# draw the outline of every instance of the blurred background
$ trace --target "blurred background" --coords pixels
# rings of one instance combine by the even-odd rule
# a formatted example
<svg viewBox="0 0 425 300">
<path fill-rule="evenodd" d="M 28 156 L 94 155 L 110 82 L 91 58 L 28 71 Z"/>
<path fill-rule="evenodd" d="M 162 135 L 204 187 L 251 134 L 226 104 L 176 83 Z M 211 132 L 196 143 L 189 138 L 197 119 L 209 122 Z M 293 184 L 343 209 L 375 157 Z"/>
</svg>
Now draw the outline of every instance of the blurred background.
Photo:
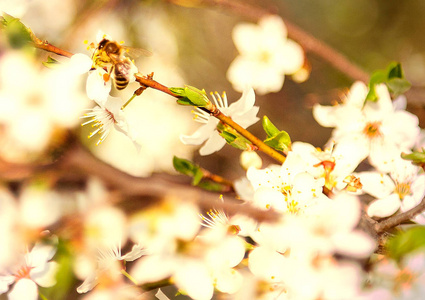
<svg viewBox="0 0 425 300">
<path fill-rule="evenodd" d="M 233 90 L 231 83 L 226 78 L 226 72 L 238 53 L 232 38 L 232 31 L 235 25 L 244 22 L 257 22 L 252 13 L 230 8 L 222 3 L 238 3 L 232 0 L 220 1 L 223 5 L 215 5 L 214 1 L 190 0 L 162 0 L 136 1 L 100 0 L 96 1 L 74 0 L 0 0 L 0 10 L 18 18 L 41 39 L 73 53 L 83 53 L 90 55 L 85 42 L 96 42 L 96 35 L 100 30 L 128 46 L 144 48 L 152 52 L 151 56 L 137 58 L 136 64 L 142 74 L 154 73 L 154 79 L 168 87 L 178 87 L 187 84 L 211 92 L 226 92 L 230 103 L 240 98 L 241 94 Z M 401 1 L 391 0 L 318 0 L 314 1 L 264 0 L 242 0 L 243 6 L 252 7 L 250 12 L 255 12 L 259 9 L 280 15 L 284 20 L 294 24 L 344 55 L 353 63 L 369 74 L 378 69 L 384 69 L 392 60 L 401 62 L 407 78 L 417 90 L 425 89 L 425 18 L 425 2 L 418 0 Z M 146 177 L 155 172 L 173 172 L 172 159 L 174 155 L 193 160 L 207 170 L 233 180 L 243 177 L 245 172 L 239 164 L 240 151 L 227 145 L 220 151 L 208 156 L 200 156 L 196 147 L 184 145 L 179 140 L 180 134 L 190 135 L 199 127 L 190 112 L 191 108 L 178 106 L 173 98 L 157 91 L 148 89 L 126 108 L 130 124 L 137 130 L 138 140 L 142 146 L 141 153 L 137 152 L 132 142 L 119 132 L 112 132 L 101 145 L 95 146 L 97 139 L 87 139 L 90 129 L 78 125 L 84 121 L 76 119 L 72 128 L 97 157 L 121 170 L 133 175 Z M 331 129 L 320 127 L 313 118 L 311 108 L 315 103 L 331 104 L 341 99 L 353 82 L 353 78 L 337 70 L 320 57 L 308 51 L 306 57 L 311 70 L 310 78 L 302 83 L 293 82 L 290 76 L 286 77 L 283 87 L 279 92 L 256 96 L 256 105 L 260 107 L 259 118 L 266 114 L 279 129 L 287 131 L 293 141 L 304 141 L 321 148 L 330 137 Z M 419 98 L 408 98 L 408 110 L 419 116 L 421 128 L 425 126 L 424 105 Z M 78 96 L 86 109 L 93 106 L 84 93 L 85 83 L 82 79 L 78 87 L 82 92 L 73 99 L 76 103 Z M 266 136 L 259 122 L 248 129 L 263 140 Z M 36 54 L 40 62 L 45 61 L 50 54 L 37 49 Z M 132 84 L 124 97 L 130 97 L 138 84 Z M 272 161 L 262 155 L 264 167 Z M 73 300 L 76 296 L 75 288 L 68 298 Z M 0 47 L 2 58 L 6 55 L 5 47 Z M 66 90 L 59 90 L 60 98 L 67 94 Z M 68 59 L 54 56 L 61 61 Z"/>
<path fill-rule="evenodd" d="M 240 96 L 226 79 L 226 71 L 238 53 L 232 40 L 232 28 L 240 22 L 257 22 L 243 12 L 201 2 L 196 0 L 102 1 L 57 0 L 45 2 L 40 0 L 2 1 L 3 10 L 19 18 L 35 32 L 38 37 L 69 51 L 87 53 L 85 40 L 94 41 L 97 32 L 101 30 L 117 40 L 125 41 L 125 45 L 144 48 L 152 52 L 152 56 L 139 58 L 136 63 L 141 73 L 155 72 L 154 79 L 168 86 L 192 85 L 207 91 L 226 91 L 230 102 L 238 100 Z M 424 1 L 346 0 L 335 2 L 330 0 L 314 1 L 261 0 L 243 2 L 277 14 L 333 47 L 366 72 L 383 69 L 392 61 L 401 61 L 407 78 L 415 86 L 422 87 L 425 80 L 425 38 L 423 34 L 425 6 Z M 97 155 L 125 170 L 136 175 L 148 176 L 152 171 L 171 170 L 170 160 L 172 156 L 190 157 L 194 148 L 182 145 L 178 140 L 179 133 L 190 134 L 199 126 L 188 114 L 190 108 L 176 106 L 173 99 L 154 91 L 148 91 L 130 105 L 128 110 L 141 132 L 144 158 L 135 158 L 132 148 L 125 150 L 126 138 L 114 133 L 102 146 L 95 149 Z M 310 108 L 314 103 L 329 104 L 341 98 L 354 80 L 336 69 L 312 53 L 305 53 L 311 69 L 310 79 L 300 84 L 287 77 L 281 91 L 256 97 L 256 105 L 260 106 L 259 116 L 267 115 L 279 128 L 288 132 L 293 141 L 304 141 L 320 147 L 329 139 L 330 130 L 319 126 L 313 119 Z M 238 165 L 239 151 L 227 145 L 224 150 L 207 157 L 201 157 L 195 152 L 195 161 L 213 172 L 235 179 L 243 172 Z M 249 129 L 261 138 L 266 137 L 259 123 Z M 408 108 L 419 116 L 423 114 L 421 105 L 416 102 Z M 48 56 L 40 51 L 39 56 Z"/>
</svg>

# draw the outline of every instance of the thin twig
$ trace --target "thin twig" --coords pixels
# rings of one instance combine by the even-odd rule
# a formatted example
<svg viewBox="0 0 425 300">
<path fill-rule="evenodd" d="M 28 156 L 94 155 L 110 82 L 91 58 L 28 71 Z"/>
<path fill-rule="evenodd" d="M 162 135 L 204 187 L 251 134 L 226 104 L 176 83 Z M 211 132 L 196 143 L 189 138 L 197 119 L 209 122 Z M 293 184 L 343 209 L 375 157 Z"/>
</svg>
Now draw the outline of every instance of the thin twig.
<svg viewBox="0 0 425 300">
<path fill-rule="evenodd" d="M 276 151 L 272 148 L 267 145 L 251 133 L 241 126 L 235 122 L 229 117 L 225 115 L 214 105 L 210 102 L 210 109 L 201 108 L 224 123 L 230 126 L 256 146 L 258 147 L 258 149 L 281 163 L 285 162 L 285 156 Z M 139 74 L 135 75 L 137 81 L 143 86 L 153 88 L 168 94 L 179 99 L 180 97 L 172 92 L 171 92 L 169 88 L 159 83 L 152 79 L 152 76 L 142 76 Z"/>
<path fill-rule="evenodd" d="M 388 229 L 392 228 L 403 223 L 404 222 L 409 220 L 416 216 L 418 214 L 425 210 L 425 197 L 417 206 L 403 213 L 398 214 L 388 218 L 374 225 L 376 232 L 381 233 Z"/>
</svg>

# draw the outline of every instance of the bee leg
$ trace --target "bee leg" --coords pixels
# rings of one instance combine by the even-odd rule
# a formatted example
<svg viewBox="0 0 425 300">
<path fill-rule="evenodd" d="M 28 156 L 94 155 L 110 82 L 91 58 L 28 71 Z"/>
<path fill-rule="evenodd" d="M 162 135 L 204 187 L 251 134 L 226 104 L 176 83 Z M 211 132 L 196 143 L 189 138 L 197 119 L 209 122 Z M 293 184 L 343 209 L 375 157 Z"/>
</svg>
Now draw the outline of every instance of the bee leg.
<svg viewBox="0 0 425 300">
<path fill-rule="evenodd" d="M 133 93 L 133 94 L 131 98 L 121 107 L 122 110 L 137 96 L 141 95 L 143 92 L 147 87 L 143 86 L 139 88 Z"/>
</svg>

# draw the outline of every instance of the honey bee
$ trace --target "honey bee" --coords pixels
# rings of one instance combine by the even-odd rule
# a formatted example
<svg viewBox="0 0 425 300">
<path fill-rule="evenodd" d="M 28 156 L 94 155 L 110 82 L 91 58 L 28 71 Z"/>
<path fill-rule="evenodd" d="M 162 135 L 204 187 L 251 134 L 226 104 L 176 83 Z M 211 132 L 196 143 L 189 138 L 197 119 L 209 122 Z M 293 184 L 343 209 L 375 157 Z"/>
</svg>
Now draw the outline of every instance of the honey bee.
<svg viewBox="0 0 425 300">
<path fill-rule="evenodd" d="M 115 41 L 112 41 L 106 38 L 103 38 L 95 50 L 92 57 L 93 62 L 93 66 L 104 67 L 112 66 L 109 71 L 109 76 L 113 78 L 114 86 L 119 90 L 125 89 L 129 83 L 133 74 L 138 71 L 130 57 L 135 58 L 141 55 L 149 56 L 151 53 L 144 49 L 128 47 L 121 45 Z"/>
</svg>

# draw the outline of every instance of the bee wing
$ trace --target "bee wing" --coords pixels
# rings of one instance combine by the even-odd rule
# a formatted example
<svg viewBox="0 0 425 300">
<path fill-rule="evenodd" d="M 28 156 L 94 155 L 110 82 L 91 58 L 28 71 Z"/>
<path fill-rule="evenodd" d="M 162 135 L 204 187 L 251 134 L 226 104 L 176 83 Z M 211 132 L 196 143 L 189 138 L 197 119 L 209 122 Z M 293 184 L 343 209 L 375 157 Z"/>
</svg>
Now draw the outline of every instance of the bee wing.
<svg viewBox="0 0 425 300">
<path fill-rule="evenodd" d="M 133 47 L 123 46 L 124 49 L 127 55 L 131 58 L 135 59 L 141 56 L 151 56 L 152 54 L 152 52 L 142 48 L 137 48 Z"/>
</svg>

